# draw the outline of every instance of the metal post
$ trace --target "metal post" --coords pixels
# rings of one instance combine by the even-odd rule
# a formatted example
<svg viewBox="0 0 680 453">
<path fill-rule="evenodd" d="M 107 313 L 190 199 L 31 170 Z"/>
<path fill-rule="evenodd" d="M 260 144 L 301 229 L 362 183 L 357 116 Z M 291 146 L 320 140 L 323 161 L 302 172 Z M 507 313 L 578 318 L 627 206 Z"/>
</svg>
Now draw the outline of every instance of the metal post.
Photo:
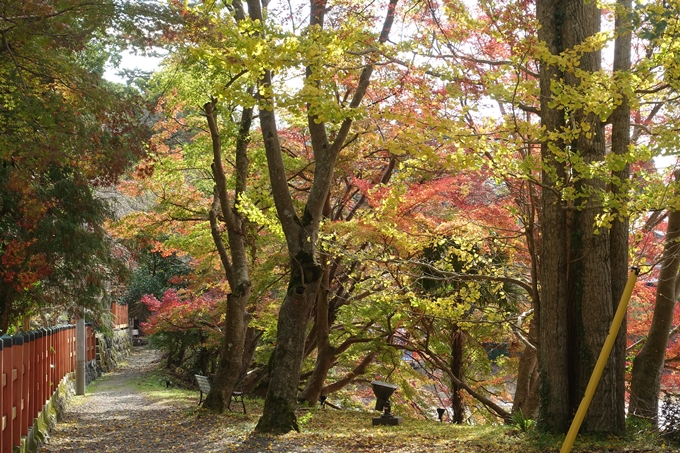
<svg viewBox="0 0 680 453">
<path fill-rule="evenodd" d="M 85 322 L 84 318 L 79 318 L 76 323 L 76 395 L 85 395 L 85 353 L 86 349 Z"/>
<path fill-rule="evenodd" d="M 586 414 L 593 397 L 596 389 L 617 336 L 619 329 L 626 314 L 627 306 L 635 285 L 639 272 L 639 268 L 633 267 L 628 279 L 627 284 L 622 295 L 608 334 L 589 381 L 583 398 L 563 443 L 560 453 L 569 453 L 573 445 L 583 420 Z"/>
</svg>

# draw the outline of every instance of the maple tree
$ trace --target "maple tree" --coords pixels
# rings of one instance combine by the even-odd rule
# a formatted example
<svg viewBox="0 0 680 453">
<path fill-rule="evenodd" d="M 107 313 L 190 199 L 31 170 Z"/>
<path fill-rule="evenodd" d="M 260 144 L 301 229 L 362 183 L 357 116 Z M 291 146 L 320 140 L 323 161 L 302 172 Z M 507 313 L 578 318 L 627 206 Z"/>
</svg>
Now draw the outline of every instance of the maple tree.
<svg viewBox="0 0 680 453">
<path fill-rule="evenodd" d="M 145 332 L 152 335 L 153 343 L 168 351 L 167 367 L 179 367 L 183 365 L 194 373 L 208 374 L 210 364 L 215 361 L 220 347 L 224 325 L 224 318 L 219 316 L 220 312 L 225 310 L 221 305 L 227 296 L 217 289 L 204 292 L 197 296 L 185 291 L 180 292 L 169 288 L 163 295 L 160 301 L 152 295 L 143 296 L 141 302 L 146 305 L 151 314 L 149 321 L 141 324 Z M 194 353 L 190 355 L 192 365 L 184 365 L 188 350 Z"/>
<path fill-rule="evenodd" d="M 359 108 L 369 85 L 374 66 L 369 61 L 356 80 L 347 111 L 333 101 L 329 105 L 325 97 L 301 99 L 306 104 L 311 145 L 315 160 L 314 178 L 306 198 L 302 216 L 298 216 L 288 185 L 275 114 L 276 108 L 272 91 L 272 67 L 264 65 L 258 85 L 259 116 L 275 205 L 286 240 L 290 261 L 290 279 L 287 294 L 279 310 L 276 347 L 273 353 L 273 365 L 263 413 L 255 430 L 262 432 L 286 432 L 298 428 L 294 409 L 304 347 L 304 336 L 311 309 L 315 302 L 323 271 L 317 260 L 316 243 L 324 206 L 329 192 L 336 160 L 349 135 L 353 121 L 351 110 Z M 307 54 L 305 86 L 300 94 L 305 94 L 305 90 L 320 90 L 324 80 L 331 76 L 325 63 L 331 62 L 333 47 L 324 41 L 333 36 L 326 31 L 335 23 L 332 14 L 326 19 L 326 2 L 311 2 L 309 15 L 310 45 L 311 52 Z M 364 46 L 364 39 L 375 42 L 376 36 L 364 28 L 372 23 L 370 16 L 366 25 L 361 23 L 362 17 L 357 16 L 353 31 L 346 28 L 345 45 L 352 41 Z M 396 1 L 389 3 L 377 44 L 385 45 L 395 16 Z M 253 23 L 264 25 L 261 3 L 248 0 L 248 13 Z M 332 137 L 328 135 L 326 123 L 338 125 Z M 267 39 L 267 30 L 259 26 L 256 37 Z"/>
<path fill-rule="evenodd" d="M 5 2 L 0 13 L 0 33 L 2 37 L 0 72 L 1 113 L 0 126 L 0 273 L 3 283 L 0 292 L 0 328 L 5 331 L 10 323 L 41 305 L 57 305 L 77 312 L 76 305 L 95 307 L 107 281 L 114 280 L 123 268 L 121 257 L 102 228 L 108 207 L 95 195 L 95 186 L 113 183 L 132 161 L 144 153 L 145 126 L 140 124 L 142 101 L 136 92 L 102 80 L 103 66 L 109 56 L 98 40 L 112 23 L 116 6 L 111 1 L 92 2 L 69 0 L 51 3 L 15 1 Z"/>
<path fill-rule="evenodd" d="M 234 10 L 214 8 L 210 5 L 176 5 L 184 18 L 183 29 L 165 45 L 179 45 L 178 52 L 166 61 L 167 70 L 159 74 L 152 84 L 160 93 L 159 110 L 165 117 L 157 126 L 154 141 L 157 145 L 155 155 L 138 166 L 134 179 L 124 182 L 121 188 L 136 193 L 147 191 L 158 193 L 155 220 L 172 226 L 173 232 L 161 246 L 168 249 L 177 248 L 195 257 L 195 266 L 214 266 L 213 259 L 218 258 L 224 273 L 222 277 L 205 274 L 201 276 L 204 288 L 216 285 L 227 287 L 222 346 L 211 390 L 203 407 L 220 412 L 225 410 L 237 381 L 243 378 L 251 362 L 262 329 L 247 327 L 257 306 L 249 276 L 251 267 L 258 267 L 257 249 L 263 242 L 258 238 L 257 223 L 267 218 L 256 204 L 263 199 L 261 185 L 256 183 L 260 169 L 250 170 L 251 162 L 258 161 L 257 150 L 250 146 L 254 99 L 249 88 L 255 82 L 244 76 L 241 65 L 230 60 L 220 60 L 222 49 L 220 39 L 226 35 L 240 44 L 248 37 L 236 26 L 245 19 L 240 3 L 234 2 Z M 129 217 L 120 231 L 123 235 L 135 232 L 132 223 L 143 214 Z M 186 231 L 193 231 L 198 235 L 186 239 Z M 212 65 L 205 67 L 205 59 L 210 59 Z M 266 284 L 268 278 L 262 278 L 258 284 Z"/>
<path fill-rule="evenodd" d="M 150 314 L 146 306 L 142 302 L 143 296 L 151 294 L 159 300 L 167 290 L 172 288 L 179 289 L 188 285 L 189 281 L 188 275 L 191 271 L 191 266 L 183 259 L 174 254 L 167 256 L 158 251 L 151 251 L 151 246 L 143 247 L 139 244 L 126 243 L 126 249 L 131 250 L 141 249 L 134 257 L 137 266 L 132 272 L 124 293 L 120 296 L 119 303 L 128 306 L 129 317 L 138 321 L 147 321 Z"/>
</svg>

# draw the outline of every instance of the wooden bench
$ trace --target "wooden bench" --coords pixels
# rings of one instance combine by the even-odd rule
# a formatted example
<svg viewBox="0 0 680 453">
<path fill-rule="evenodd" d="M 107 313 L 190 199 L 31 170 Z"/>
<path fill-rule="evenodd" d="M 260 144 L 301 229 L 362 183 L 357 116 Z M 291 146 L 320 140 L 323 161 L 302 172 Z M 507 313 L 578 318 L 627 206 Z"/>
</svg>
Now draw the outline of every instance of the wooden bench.
<svg viewBox="0 0 680 453">
<path fill-rule="evenodd" d="M 208 377 L 200 375 L 195 375 L 195 378 L 199 387 L 200 397 L 198 405 L 200 406 L 204 400 L 204 394 L 207 396 L 211 389 L 210 381 Z M 243 413 L 246 414 L 246 407 L 244 401 L 245 392 L 236 390 L 235 389 L 232 393 L 227 406 L 231 412 L 230 404 L 233 402 L 241 403 L 243 409 Z"/>
</svg>

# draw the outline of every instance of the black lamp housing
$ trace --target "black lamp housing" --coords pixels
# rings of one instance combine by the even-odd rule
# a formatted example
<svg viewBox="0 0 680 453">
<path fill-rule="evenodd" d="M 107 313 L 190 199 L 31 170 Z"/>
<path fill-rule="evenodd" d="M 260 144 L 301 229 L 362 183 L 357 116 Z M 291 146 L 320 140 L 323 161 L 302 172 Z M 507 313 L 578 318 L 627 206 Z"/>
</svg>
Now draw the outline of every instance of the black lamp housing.
<svg viewBox="0 0 680 453">
<path fill-rule="evenodd" d="M 372 381 L 371 383 L 373 391 L 376 397 L 376 401 L 375 410 L 379 411 L 383 411 L 387 405 L 389 408 L 389 398 L 398 387 L 395 385 L 383 382 L 377 381 Z"/>
<path fill-rule="evenodd" d="M 373 418 L 373 425 L 397 425 L 401 423 L 402 418 L 393 416 L 391 413 L 391 404 L 389 400 L 394 391 L 398 389 L 398 386 L 380 381 L 372 381 L 371 383 L 372 389 L 376 397 L 375 410 L 383 412 L 382 416 Z"/>
</svg>

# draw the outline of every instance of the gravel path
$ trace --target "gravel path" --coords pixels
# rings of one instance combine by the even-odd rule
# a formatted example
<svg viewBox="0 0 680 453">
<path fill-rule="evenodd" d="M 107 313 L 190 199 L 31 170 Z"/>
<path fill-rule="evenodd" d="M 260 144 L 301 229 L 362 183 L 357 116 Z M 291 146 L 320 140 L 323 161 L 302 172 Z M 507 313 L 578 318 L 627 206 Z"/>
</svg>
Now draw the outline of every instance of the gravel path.
<svg viewBox="0 0 680 453">
<path fill-rule="evenodd" d="M 225 451 L 228 439 L 212 437 L 219 434 L 219 425 L 192 415 L 195 404 L 151 399 L 140 392 L 136 387 L 135 379 L 158 366 L 159 356 L 157 351 L 137 348 L 128 359 L 128 363 L 115 372 L 106 375 L 83 397 L 75 397 L 63 417 L 54 430 L 48 443 L 41 451 L 46 452 L 190 452 Z M 205 429 L 206 421 L 214 428 Z"/>
<path fill-rule="evenodd" d="M 168 398 L 161 396 L 148 396 L 139 390 L 139 378 L 159 367 L 160 352 L 143 348 L 135 348 L 127 362 L 116 371 L 99 378 L 92 386 L 87 388 L 86 395 L 74 397 L 60 421 L 54 429 L 48 442 L 42 449 L 42 453 L 71 452 L 77 453 L 94 452 L 158 453 L 172 452 L 195 453 L 213 452 L 244 453 L 274 452 L 289 453 L 327 453 L 345 451 L 325 445 L 306 445 L 310 439 L 294 433 L 278 437 L 249 435 L 255 425 L 260 414 L 229 413 L 217 415 L 204 410 L 197 410 L 198 391 L 189 393 L 189 398 Z"/>
</svg>

